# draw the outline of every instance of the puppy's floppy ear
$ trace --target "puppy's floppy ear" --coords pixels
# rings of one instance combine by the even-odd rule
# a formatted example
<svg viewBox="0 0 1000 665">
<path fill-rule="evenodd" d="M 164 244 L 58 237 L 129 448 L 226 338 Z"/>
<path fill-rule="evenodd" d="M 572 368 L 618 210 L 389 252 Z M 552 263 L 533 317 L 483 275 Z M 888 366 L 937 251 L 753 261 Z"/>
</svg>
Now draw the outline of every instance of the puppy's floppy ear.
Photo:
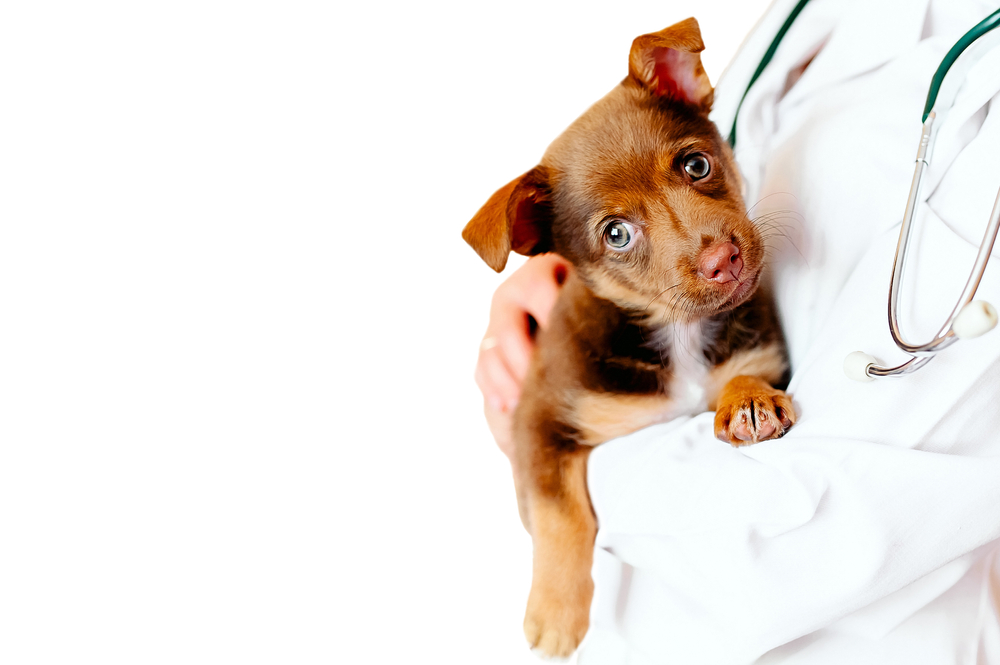
<svg viewBox="0 0 1000 665">
<path fill-rule="evenodd" d="M 539 166 L 512 181 L 494 193 L 463 230 L 463 237 L 490 267 L 499 273 L 505 267 L 510 250 L 527 256 L 552 250 L 551 230 L 552 214 L 548 177 L 545 167 Z"/>
<path fill-rule="evenodd" d="M 697 21 L 692 17 L 657 32 L 640 36 L 633 41 L 629 61 L 629 78 L 657 96 L 668 98 L 692 105 L 707 113 L 711 107 L 713 99 L 713 90 L 698 55 L 704 47 Z"/>
</svg>

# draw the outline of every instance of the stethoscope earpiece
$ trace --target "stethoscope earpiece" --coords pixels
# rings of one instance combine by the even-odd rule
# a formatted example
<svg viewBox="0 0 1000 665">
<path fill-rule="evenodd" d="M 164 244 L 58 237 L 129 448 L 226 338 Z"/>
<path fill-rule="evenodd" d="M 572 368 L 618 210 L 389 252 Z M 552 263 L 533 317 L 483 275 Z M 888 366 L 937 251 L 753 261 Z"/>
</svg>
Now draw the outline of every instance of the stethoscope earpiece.
<svg viewBox="0 0 1000 665">
<path fill-rule="evenodd" d="M 963 307 L 953 325 L 952 329 L 955 335 L 961 339 L 970 339 L 978 337 L 988 332 L 997 326 L 998 320 L 997 310 L 989 303 L 985 301 L 972 301 Z"/>
<path fill-rule="evenodd" d="M 954 337 L 945 334 L 938 339 L 954 342 L 956 338 L 961 339 L 974 339 L 994 329 L 998 323 L 998 314 L 994 306 L 984 300 L 968 302 L 955 317 L 950 330 Z M 879 376 L 888 376 L 908 374 L 925 365 L 933 356 L 914 357 L 897 367 L 881 367 L 873 356 L 860 351 L 856 351 L 849 354 L 844 361 L 843 368 L 847 377 L 858 382 L 868 382 Z"/>
<path fill-rule="evenodd" d="M 855 381 L 862 382 L 871 382 L 875 378 L 868 374 L 868 367 L 877 364 L 877 360 L 872 356 L 861 351 L 856 351 L 849 354 L 844 360 L 843 367 L 845 373 L 847 377 Z"/>
</svg>

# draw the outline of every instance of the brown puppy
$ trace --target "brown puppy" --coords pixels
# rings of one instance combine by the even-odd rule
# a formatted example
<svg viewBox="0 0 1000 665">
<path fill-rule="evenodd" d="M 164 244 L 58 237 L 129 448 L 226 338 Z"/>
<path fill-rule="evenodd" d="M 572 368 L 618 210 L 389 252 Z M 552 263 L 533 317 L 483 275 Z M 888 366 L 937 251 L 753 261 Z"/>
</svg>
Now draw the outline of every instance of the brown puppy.
<svg viewBox="0 0 1000 665">
<path fill-rule="evenodd" d="M 547 150 L 541 164 L 497 191 L 464 229 L 463 237 L 497 271 L 503 270 L 510 250 L 529 255 L 553 250 L 576 267 L 564 285 L 547 328 L 542 330 L 513 423 L 519 471 L 516 481 L 520 512 L 534 542 L 533 578 L 524 625 L 529 642 L 549 655 L 570 655 L 586 633 L 593 587 L 590 574 L 596 525 L 586 486 L 586 461 L 592 446 L 676 416 L 716 409 L 715 434 L 736 446 L 781 436 L 796 419 L 790 398 L 771 386 L 784 381 L 788 364 L 772 301 L 759 287 L 764 250 L 761 232 L 747 216 L 731 151 L 708 116 L 714 94 L 697 53 L 704 49 L 697 23 L 693 18 L 633 41 L 627 78 L 568 128 Z"/>
</svg>

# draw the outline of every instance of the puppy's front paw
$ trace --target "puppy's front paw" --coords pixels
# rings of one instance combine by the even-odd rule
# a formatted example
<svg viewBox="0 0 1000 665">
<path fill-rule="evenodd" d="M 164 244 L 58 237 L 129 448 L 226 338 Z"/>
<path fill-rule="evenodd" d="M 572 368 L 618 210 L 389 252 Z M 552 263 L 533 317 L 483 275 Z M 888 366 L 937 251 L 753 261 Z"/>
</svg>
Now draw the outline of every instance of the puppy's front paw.
<svg viewBox="0 0 1000 665">
<path fill-rule="evenodd" d="M 717 405 L 715 421 L 715 434 L 719 439 L 735 446 L 746 445 L 780 437 L 796 422 L 796 416 L 791 400 L 783 391 L 775 389 L 762 380 L 752 377 L 741 376 L 732 379 L 722 392 Z"/>
<path fill-rule="evenodd" d="M 589 598 L 568 598 L 549 592 L 542 592 L 533 588 L 530 594 L 524 624 L 525 635 L 532 648 L 537 648 L 549 657 L 560 657 L 565 658 L 571 655 L 586 634 L 589 622 Z"/>
</svg>

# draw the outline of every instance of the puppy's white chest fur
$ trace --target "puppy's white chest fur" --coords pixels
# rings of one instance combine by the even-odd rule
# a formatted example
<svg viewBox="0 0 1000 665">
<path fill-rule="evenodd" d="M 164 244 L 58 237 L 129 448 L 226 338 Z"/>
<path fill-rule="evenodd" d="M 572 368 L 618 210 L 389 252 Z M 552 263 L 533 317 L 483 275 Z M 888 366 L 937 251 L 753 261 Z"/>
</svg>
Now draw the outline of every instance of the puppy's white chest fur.
<svg viewBox="0 0 1000 665">
<path fill-rule="evenodd" d="M 703 353 L 705 325 L 701 320 L 691 323 L 669 324 L 659 329 L 655 334 L 653 343 L 669 361 L 670 379 L 665 388 L 670 405 L 664 419 L 668 419 L 683 415 L 698 414 L 708 409 L 706 388 L 710 367 Z"/>
</svg>

